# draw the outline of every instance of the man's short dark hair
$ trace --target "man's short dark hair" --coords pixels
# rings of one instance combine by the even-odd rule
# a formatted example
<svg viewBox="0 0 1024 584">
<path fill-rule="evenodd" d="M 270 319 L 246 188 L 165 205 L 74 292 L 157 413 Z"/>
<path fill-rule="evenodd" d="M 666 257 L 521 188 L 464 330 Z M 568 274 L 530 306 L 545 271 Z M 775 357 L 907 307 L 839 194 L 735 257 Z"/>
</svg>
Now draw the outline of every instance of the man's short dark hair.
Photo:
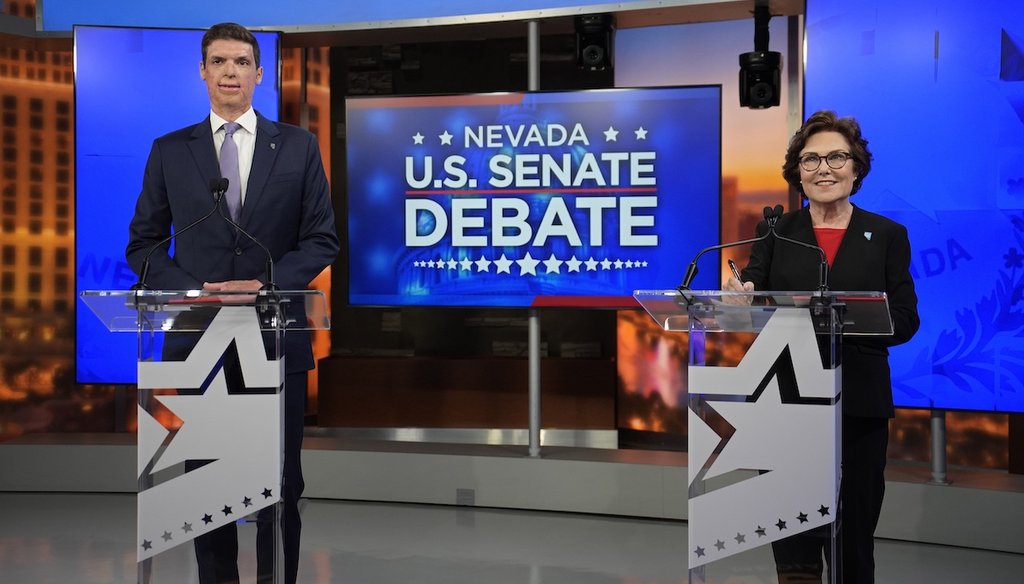
<svg viewBox="0 0 1024 584">
<path fill-rule="evenodd" d="M 205 33 L 202 39 L 202 61 L 205 67 L 208 46 L 215 40 L 234 40 L 248 43 L 252 48 L 254 61 L 257 68 L 260 67 L 260 50 L 259 45 L 254 36 L 248 29 L 241 25 L 229 22 L 216 24 L 210 27 Z"/>
</svg>

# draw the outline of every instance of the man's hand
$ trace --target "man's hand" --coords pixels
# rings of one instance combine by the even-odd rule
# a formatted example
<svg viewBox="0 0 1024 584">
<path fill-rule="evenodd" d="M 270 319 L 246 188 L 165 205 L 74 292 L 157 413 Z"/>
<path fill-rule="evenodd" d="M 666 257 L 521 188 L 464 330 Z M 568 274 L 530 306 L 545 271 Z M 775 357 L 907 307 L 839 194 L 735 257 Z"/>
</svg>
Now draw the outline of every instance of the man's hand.
<svg viewBox="0 0 1024 584">
<path fill-rule="evenodd" d="M 230 280 L 232 281 L 212 282 L 203 282 L 203 290 L 209 292 L 257 292 L 264 284 L 257 280 Z M 224 303 L 238 303 L 242 304 L 252 302 L 255 298 L 255 294 L 233 294 L 219 297 L 212 293 L 210 297 L 217 298 Z"/>
<path fill-rule="evenodd" d="M 203 282 L 203 289 L 208 291 L 215 292 L 223 291 L 232 292 L 258 291 L 264 284 L 257 280 L 230 280 L 232 281 L 214 282 Z"/>
</svg>

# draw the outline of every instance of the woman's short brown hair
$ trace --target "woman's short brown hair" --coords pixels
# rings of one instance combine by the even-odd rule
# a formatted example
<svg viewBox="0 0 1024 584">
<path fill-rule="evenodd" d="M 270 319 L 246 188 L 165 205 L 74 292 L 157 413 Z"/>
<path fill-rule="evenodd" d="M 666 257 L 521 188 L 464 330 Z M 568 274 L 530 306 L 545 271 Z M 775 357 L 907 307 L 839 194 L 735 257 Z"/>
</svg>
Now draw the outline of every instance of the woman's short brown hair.
<svg viewBox="0 0 1024 584">
<path fill-rule="evenodd" d="M 850 154 L 855 165 L 856 177 L 853 182 L 851 195 L 858 191 L 864 179 L 870 171 L 872 156 L 867 147 L 868 141 L 862 137 L 859 123 L 852 117 L 838 117 L 834 111 L 822 110 L 811 115 L 794 135 L 790 141 L 786 155 L 782 173 L 785 180 L 803 194 L 800 178 L 799 158 L 802 150 L 811 136 L 820 132 L 831 131 L 841 133 L 850 145 Z"/>
</svg>

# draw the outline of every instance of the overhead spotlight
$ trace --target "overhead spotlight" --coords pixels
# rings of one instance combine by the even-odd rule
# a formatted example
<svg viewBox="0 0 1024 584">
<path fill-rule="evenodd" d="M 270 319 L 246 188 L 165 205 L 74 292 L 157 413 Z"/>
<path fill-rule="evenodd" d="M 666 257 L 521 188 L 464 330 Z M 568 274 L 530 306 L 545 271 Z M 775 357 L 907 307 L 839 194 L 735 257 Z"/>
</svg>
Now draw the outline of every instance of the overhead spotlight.
<svg viewBox="0 0 1024 584">
<path fill-rule="evenodd" d="M 739 75 L 739 98 L 741 107 L 748 107 L 752 109 L 761 109 L 780 105 L 782 61 L 780 53 L 768 51 L 769 41 L 769 21 L 771 17 L 767 4 L 759 2 L 754 8 L 755 26 L 754 51 L 739 55 L 740 70 Z"/>
<path fill-rule="evenodd" d="M 582 69 L 593 71 L 603 70 L 612 66 L 612 48 L 614 23 L 612 14 L 594 14 L 575 17 L 576 49 L 577 65 Z"/>
</svg>

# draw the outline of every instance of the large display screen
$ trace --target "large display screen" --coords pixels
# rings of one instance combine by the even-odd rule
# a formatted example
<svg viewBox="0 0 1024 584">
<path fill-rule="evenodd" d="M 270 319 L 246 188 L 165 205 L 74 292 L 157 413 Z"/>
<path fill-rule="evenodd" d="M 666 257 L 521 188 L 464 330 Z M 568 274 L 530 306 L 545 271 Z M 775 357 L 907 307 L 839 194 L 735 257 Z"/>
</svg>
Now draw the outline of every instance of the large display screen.
<svg viewBox="0 0 1024 584">
<path fill-rule="evenodd" d="M 430 305 L 507 307 L 558 306 L 609 307 L 630 305 L 633 290 L 678 287 L 694 251 L 719 241 L 721 167 L 721 91 L 719 86 L 682 87 L 389 98 L 351 98 L 347 100 L 349 300 L 352 305 Z M 694 287 L 717 288 L 719 275 L 716 253 L 706 255 Z"/>
<path fill-rule="evenodd" d="M 78 27 L 74 28 L 75 87 L 76 198 L 76 295 L 84 290 L 126 290 L 137 281 L 125 259 L 128 229 L 142 182 L 143 170 L 154 139 L 170 131 L 205 120 L 210 110 L 206 87 L 200 76 L 202 30 Z M 79 383 L 116 383 L 135 384 L 137 347 L 135 335 L 128 333 L 111 333 L 79 300 L 76 311 L 76 378 Z M 254 94 L 254 107 L 266 117 L 277 120 L 280 100 L 278 33 L 257 33 L 264 75 Z"/>
<path fill-rule="evenodd" d="M 807 0 L 806 113 L 828 108 L 858 118 L 876 160 L 853 203 L 890 217 L 907 226 L 913 247 L 912 269 L 920 299 L 921 329 L 910 343 L 891 350 L 895 401 L 901 406 L 1024 412 L 1024 3 L 989 0 L 967 3 L 951 0 L 936 0 L 923 9 L 921 2 Z"/>
</svg>

